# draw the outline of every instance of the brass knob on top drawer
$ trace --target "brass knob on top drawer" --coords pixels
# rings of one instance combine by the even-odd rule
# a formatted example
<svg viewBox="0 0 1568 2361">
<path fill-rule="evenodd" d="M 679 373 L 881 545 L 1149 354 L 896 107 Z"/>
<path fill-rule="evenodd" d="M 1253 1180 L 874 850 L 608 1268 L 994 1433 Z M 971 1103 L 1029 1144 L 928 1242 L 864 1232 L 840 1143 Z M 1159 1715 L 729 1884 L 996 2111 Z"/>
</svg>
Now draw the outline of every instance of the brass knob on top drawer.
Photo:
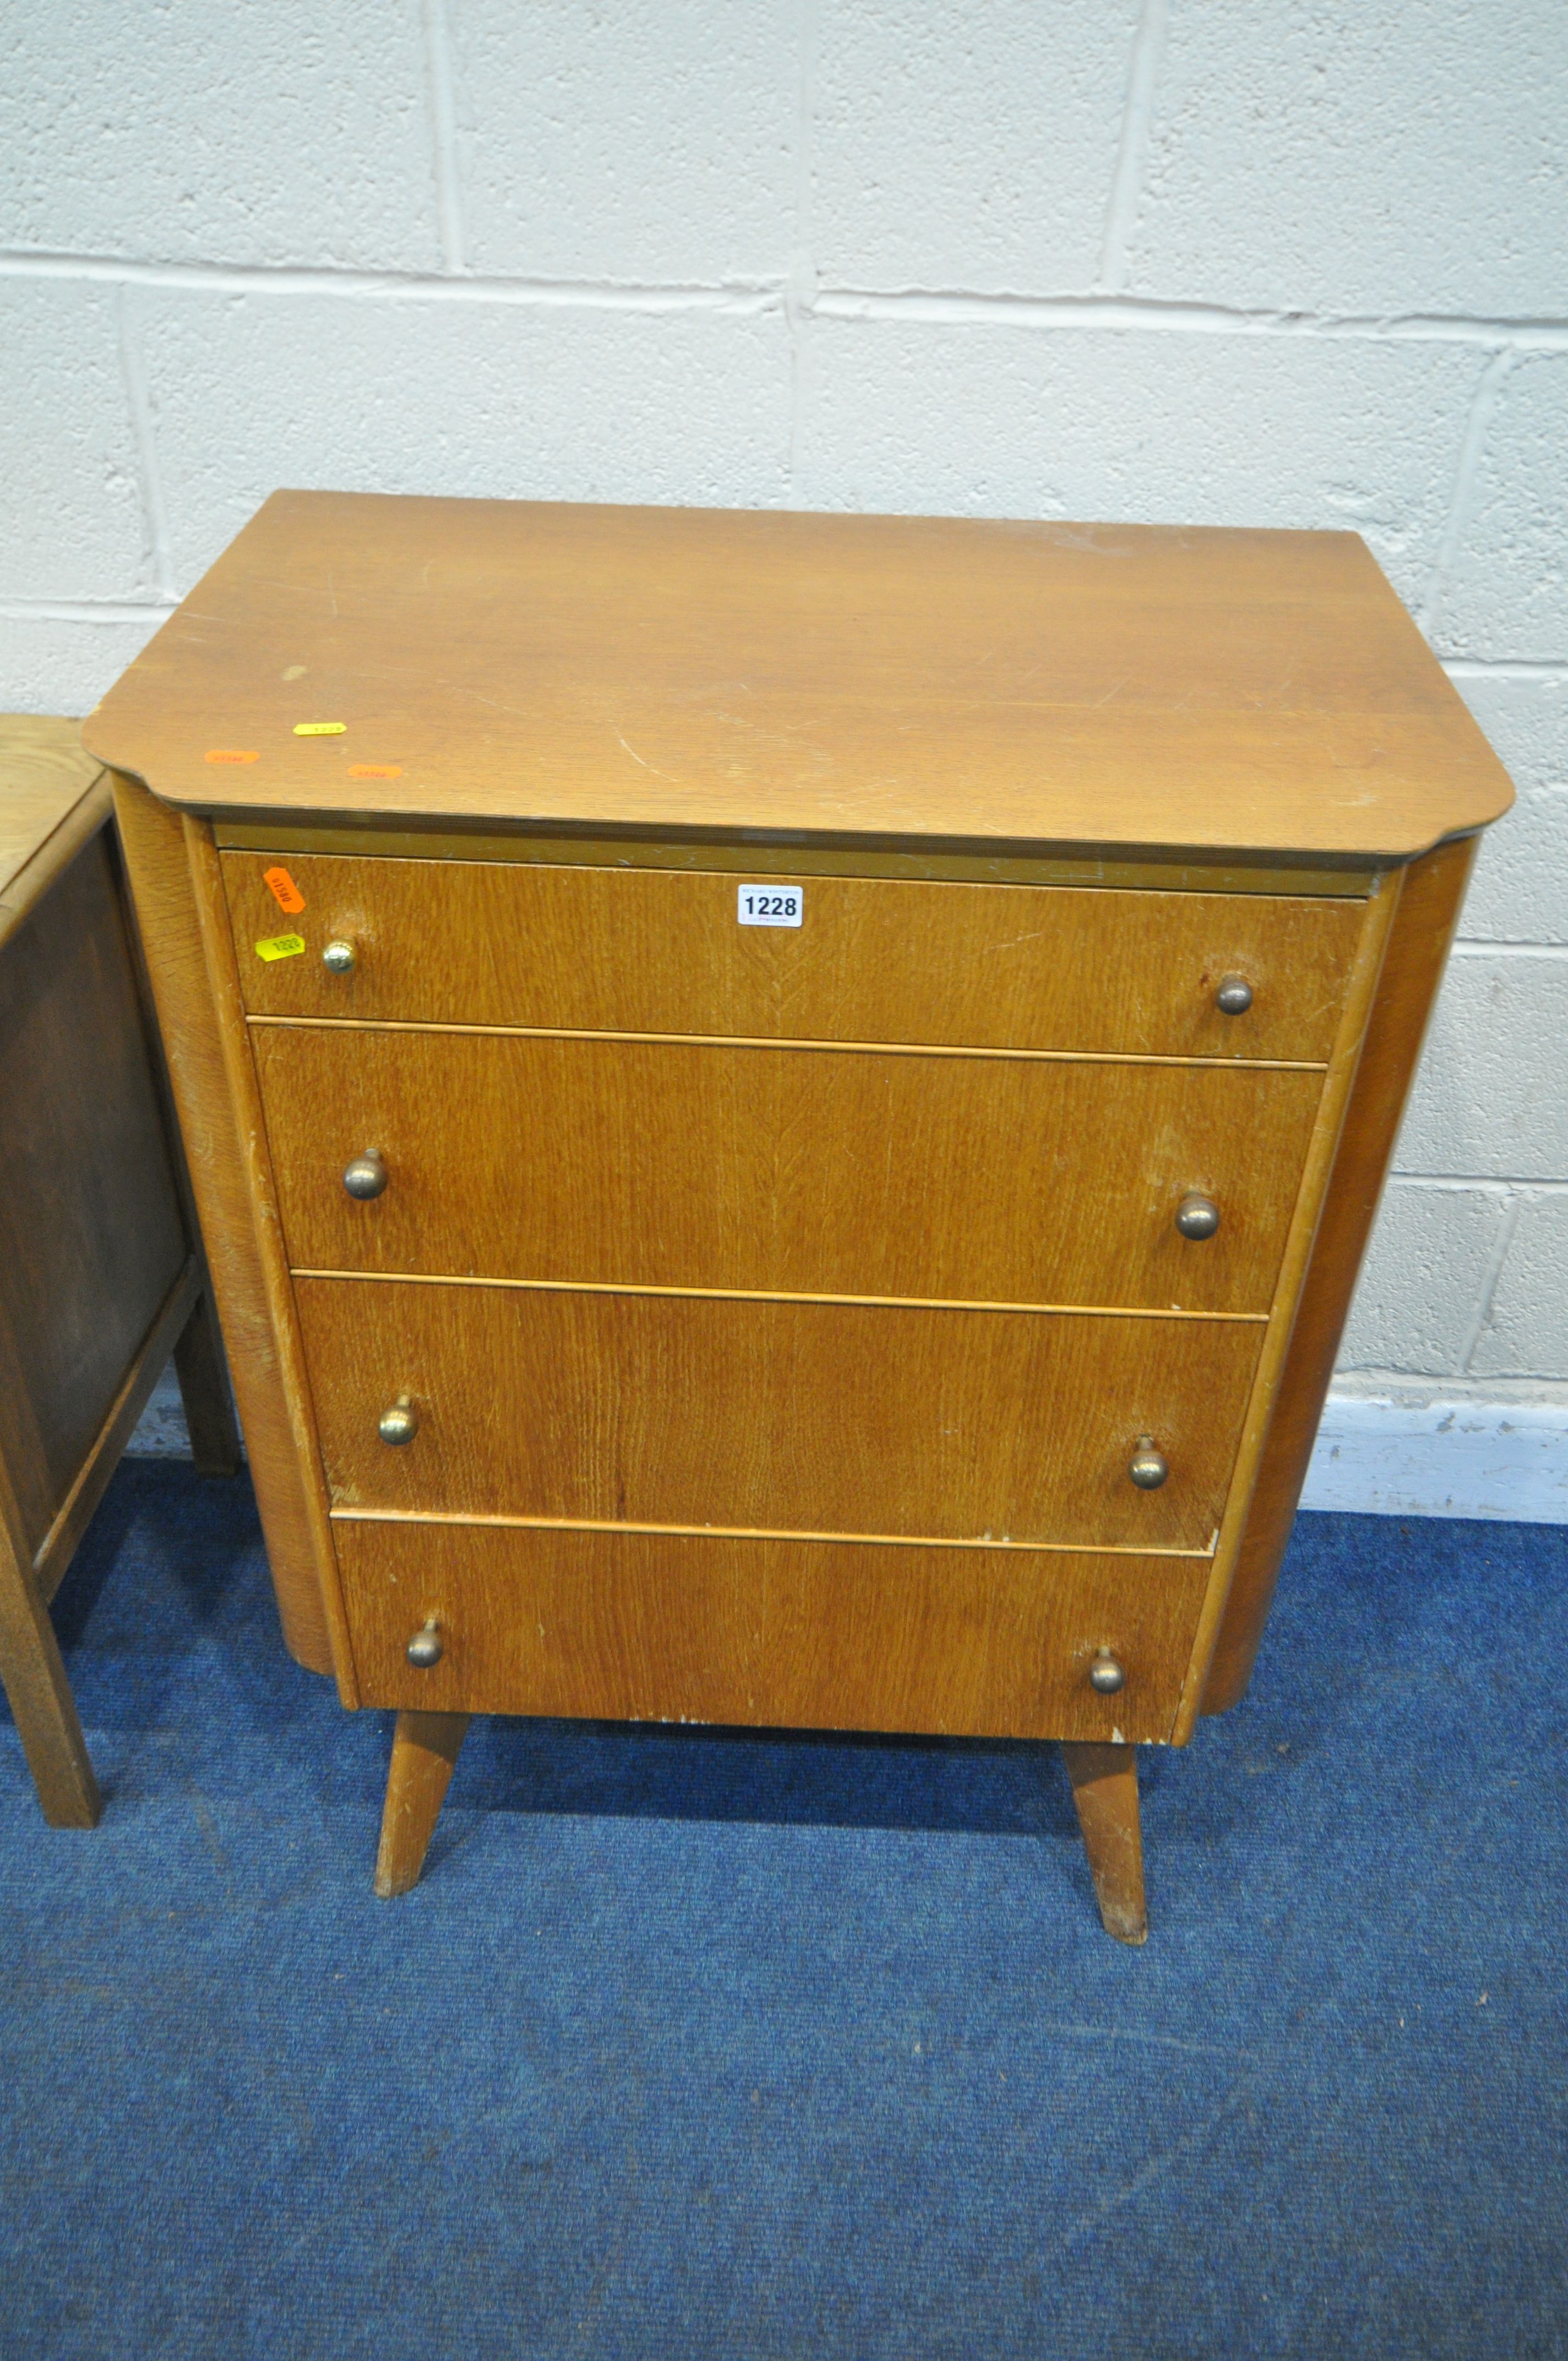
<svg viewBox="0 0 1568 2361">
<path fill-rule="evenodd" d="M 379 1150 L 368 1149 L 354 1159 L 344 1170 L 343 1183 L 347 1193 L 356 1200 L 367 1201 L 377 1198 L 387 1189 L 389 1175 Z"/>
<path fill-rule="evenodd" d="M 1165 1483 L 1168 1475 L 1168 1464 L 1149 1435 L 1138 1437 L 1136 1449 L 1127 1472 L 1135 1487 L 1146 1490 L 1157 1489 Z"/>
<path fill-rule="evenodd" d="M 444 1648 L 439 1624 L 435 1619 L 432 1618 L 409 1639 L 405 1651 L 407 1661 L 417 1669 L 433 1669 L 442 1659 Z"/>
<path fill-rule="evenodd" d="M 1089 1686 L 1100 1696 L 1112 1696 L 1120 1692 L 1125 1686 L 1124 1667 L 1109 1649 L 1101 1649 L 1091 1664 L 1088 1674 Z"/>
<path fill-rule="evenodd" d="M 409 1397 L 404 1395 L 392 1406 L 382 1412 L 378 1421 L 378 1434 L 384 1443 L 396 1446 L 409 1444 L 418 1433 L 419 1420 Z"/>
<path fill-rule="evenodd" d="M 1228 973 L 1222 978 L 1215 995 L 1215 1005 L 1225 1016 L 1239 1016 L 1251 1008 L 1254 996 L 1252 987 L 1245 978 L 1236 973 Z"/>
<path fill-rule="evenodd" d="M 1198 1242 L 1208 1240 L 1215 1235 L 1220 1225 L 1220 1211 L 1211 1199 L 1198 1192 L 1190 1192 L 1181 1201 L 1175 1217 L 1175 1224 L 1179 1234 L 1188 1240 Z"/>
<path fill-rule="evenodd" d="M 323 948 L 322 958 L 323 966 L 333 974 L 346 974 L 354 972 L 356 962 L 356 947 L 350 940 L 336 938 Z"/>
</svg>

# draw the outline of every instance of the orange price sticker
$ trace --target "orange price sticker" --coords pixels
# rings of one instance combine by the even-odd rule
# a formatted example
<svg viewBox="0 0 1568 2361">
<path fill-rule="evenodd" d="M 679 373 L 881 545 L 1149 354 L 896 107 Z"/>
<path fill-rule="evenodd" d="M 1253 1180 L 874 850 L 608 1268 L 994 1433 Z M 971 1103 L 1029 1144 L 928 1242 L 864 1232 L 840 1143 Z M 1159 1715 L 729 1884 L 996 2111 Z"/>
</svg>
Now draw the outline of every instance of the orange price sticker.
<svg viewBox="0 0 1568 2361">
<path fill-rule="evenodd" d="M 287 870 L 281 867 L 274 867 L 264 873 L 264 880 L 281 910 L 288 915 L 296 915 L 306 907 L 305 900 Z"/>
<path fill-rule="evenodd" d="M 348 776 L 352 778 L 395 778 L 402 774 L 402 766 L 395 764 L 356 763 L 348 766 Z"/>
<path fill-rule="evenodd" d="M 218 765 L 236 765 L 247 764 L 257 762 L 259 758 L 258 751 L 215 748 L 205 752 L 204 759 L 207 763 Z"/>
</svg>

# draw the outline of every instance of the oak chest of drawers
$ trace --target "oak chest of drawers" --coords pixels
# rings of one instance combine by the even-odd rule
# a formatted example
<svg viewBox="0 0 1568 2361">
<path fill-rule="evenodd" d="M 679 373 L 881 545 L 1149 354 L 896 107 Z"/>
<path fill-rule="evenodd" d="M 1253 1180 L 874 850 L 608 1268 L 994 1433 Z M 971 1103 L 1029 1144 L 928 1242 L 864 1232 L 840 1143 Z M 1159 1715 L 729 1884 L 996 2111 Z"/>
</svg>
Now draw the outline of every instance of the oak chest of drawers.
<svg viewBox="0 0 1568 2361">
<path fill-rule="evenodd" d="M 1356 537 L 613 509 L 277 494 L 100 708 L 87 742 L 117 771 L 121 817 L 289 1644 L 355 1704 L 398 1708 L 378 1886 L 414 1882 L 467 1718 L 477 1711 L 1000 1735 L 1063 1741 L 1106 1926 L 1133 1941 L 1145 1931 L 1134 1748 L 1179 1742 L 1245 1687 L 1362 1252 L 1479 829 L 1510 796 L 1495 759 Z"/>
</svg>

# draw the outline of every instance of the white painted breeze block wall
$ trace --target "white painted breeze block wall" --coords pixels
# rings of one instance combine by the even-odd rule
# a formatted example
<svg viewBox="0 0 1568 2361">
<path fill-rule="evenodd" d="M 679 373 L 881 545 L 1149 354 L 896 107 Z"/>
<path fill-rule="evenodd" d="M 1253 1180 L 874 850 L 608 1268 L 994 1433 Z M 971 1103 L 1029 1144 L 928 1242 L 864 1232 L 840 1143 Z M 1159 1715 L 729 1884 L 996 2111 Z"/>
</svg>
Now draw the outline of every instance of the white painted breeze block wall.
<svg viewBox="0 0 1568 2361">
<path fill-rule="evenodd" d="M 59 0 L 13 11 L 0 101 L 0 704 L 84 711 L 274 486 L 1354 528 L 1365 533 L 1514 774 L 1522 799 L 1485 851 L 1351 1325 L 1310 1497 L 1368 1505 L 1568 1516 L 1568 22 L 1559 0 L 1463 8 L 1437 0 L 1026 0 L 939 7 L 926 0 L 199 0 L 151 10 L 128 0 Z"/>
</svg>

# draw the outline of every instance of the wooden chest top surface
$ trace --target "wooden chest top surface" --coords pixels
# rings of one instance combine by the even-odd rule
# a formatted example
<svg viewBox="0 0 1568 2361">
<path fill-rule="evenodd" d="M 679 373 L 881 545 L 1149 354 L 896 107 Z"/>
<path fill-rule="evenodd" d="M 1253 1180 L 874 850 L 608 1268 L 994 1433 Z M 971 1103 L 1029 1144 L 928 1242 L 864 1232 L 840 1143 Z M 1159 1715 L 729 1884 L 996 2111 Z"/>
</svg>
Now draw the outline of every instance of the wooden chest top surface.
<svg viewBox="0 0 1568 2361">
<path fill-rule="evenodd" d="M 590 506 L 283 491 L 269 500 L 96 710 L 83 734 L 93 753 L 174 804 L 211 815 L 401 820 L 456 828 L 518 825 L 953 842 L 1403 859 L 1496 818 L 1512 799 L 1507 775 L 1362 542 L 1354 534 Z"/>
</svg>

